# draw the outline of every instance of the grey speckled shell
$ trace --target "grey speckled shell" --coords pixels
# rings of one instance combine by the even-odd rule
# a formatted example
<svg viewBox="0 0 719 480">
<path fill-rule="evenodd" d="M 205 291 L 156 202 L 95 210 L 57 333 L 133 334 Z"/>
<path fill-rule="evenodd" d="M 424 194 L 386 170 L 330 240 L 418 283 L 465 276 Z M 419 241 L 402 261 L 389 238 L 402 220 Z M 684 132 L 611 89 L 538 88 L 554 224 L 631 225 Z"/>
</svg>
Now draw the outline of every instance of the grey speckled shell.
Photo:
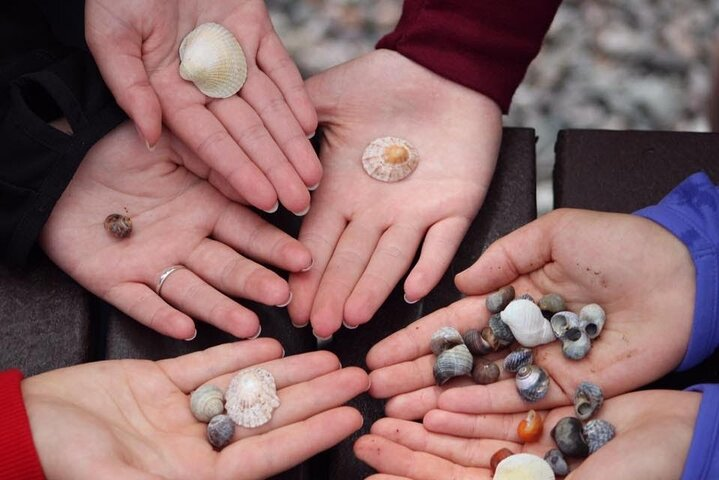
<svg viewBox="0 0 719 480">
<path fill-rule="evenodd" d="M 550 320 L 551 327 L 554 334 L 560 340 L 564 339 L 567 331 L 572 328 L 579 328 L 580 324 L 578 315 L 570 311 L 562 311 L 553 315 Z"/>
<path fill-rule="evenodd" d="M 208 384 L 200 387 L 191 394 L 190 399 L 190 409 L 195 418 L 199 421 L 207 423 L 214 417 L 223 413 L 224 409 L 224 395 L 221 389 L 212 384 Z"/>
<path fill-rule="evenodd" d="M 489 320 L 489 326 L 498 342 L 503 346 L 507 346 L 514 342 L 515 339 L 509 326 L 504 323 L 501 319 L 501 314 L 498 313 L 491 316 Z"/>
<path fill-rule="evenodd" d="M 550 466 L 556 475 L 560 476 L 564 476 L 568 475 L 570 469 L 561 451 L 555 448 L 546 452 L 544 458 Z"/>
<path fill-rule="evenodd" d="M 565 357 L 574 360 L 579 360 L 585 357 L 589 352 L 591 348 L 591 341 L 585 331 L 577 329 L 570 329 L 566 333 L 562 342 L 562 351 Z M 576 333 L 578 335 L 572 335 L 572 333 Z"/>
<path fill-rule="evenodd" d="M 436 382 L 439 386 L 445 383 L 450 379 L 458 376 L 471 375 L 473 364 L 473 357 L 466 345 L 462 344 L 446 350 L 439 355 L 436 360 L 433 371 Z"/>
<path fill-rule="evenodd" d="M 590 454 L 595 452 L 609 441 L 615 436 L 615 429 L 613 425 L 605 420 L 596 419 L 588 422 L 584 427 L 584 433 L 589 449 Z"/>
<path fill-rule="evenodd" d="M 565 455 L 569 456 L 582 458 L 588 456 L 589 452 L 589 448 L 584 437 L 583 427 L 581 421 L 574 417 L 565 417 L 560 420 L 551 431 L 551 435 L 560 451 Z"/>
<path fill-rule="evenodd" d="M 606 319 L 606 315 L 602 307 L 597 304 L 587 304 L 579 311 L 579 320 L 580 326 L 588 335 L 592 340 L 598 337 L 603 329 Z"/>
<path fill-rule="evenodd" d="M 575 412 L 578 418 L 586 421 L 594 415 L 603 404 L 603 393 L 600 387 L 589 382 L 582 382 L 577 388 L 574 397 L 574 404 Z"/>
<path fill-rule="evenodd" d="M 229 444 L 233 437 L 235 429 L 235 424 L 231 418 L 227 415 L 217 415 L 210 420 L 207 429 L 208 440 L 215 448 L 220 449 Z"/>
<path fill-rule="evenodd" d="M 491 313 L 494 314 L 501 312 L 515 297 L 515 292 L 514 287 L 510 285 L 502 288 L 486 297 L 486 306 Z"/>
<path fill-rule="evenodd" d="M 522 367 L 526 365 L 531 365 L 533 360 L 533 356 L 532 349 L 522 347 L 515 350 L 505 357 L 504 362 L 504 366 L 505 370 L 512 372 L 516 372 Z"/>
<path fill-rule="evenodd" d="M 270 372 L 262 368 L 253 368 L 244 370 L 235 375 L 231 381 L 226 394 L 226 405 L 227 412 L 234 422 L 243 427 L 252 428 L 260 426 L 270 421 L 273 410 L 279 406 L 280 402 L 276 392 L 276 387 L 274 379 Z"/>
<path fill-rule="evenodd" d="M 463 343 L 464 341 L 462 336 L 456 328 L 447 326 L 439 329 L 433 334 L 430 340 L 430 348 L 435 355 L 441 354 L 444 350 Z"/>
<path fill-rule="evenodd" d="M 520 368 L 515 379 L 516 386 L 519 393 L 525 401 L 534 402 L 540 400 L 547 394 L 550 381 L 549 377 L 544 369 L 536 365 L 530 365 Z"/>
</svg>

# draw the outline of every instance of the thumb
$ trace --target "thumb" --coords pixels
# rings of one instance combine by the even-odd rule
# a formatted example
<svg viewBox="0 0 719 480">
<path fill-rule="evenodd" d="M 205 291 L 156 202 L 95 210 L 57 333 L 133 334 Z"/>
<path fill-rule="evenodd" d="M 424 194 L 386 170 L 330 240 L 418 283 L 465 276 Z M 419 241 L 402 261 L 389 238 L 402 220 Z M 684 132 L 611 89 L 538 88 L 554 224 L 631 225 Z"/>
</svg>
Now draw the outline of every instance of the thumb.
<svg viewBox="0 0 719 480">
<path fill-rule="evenodd" d="M 339 101 L 341 93 L 337 89 L 337 75 L 341 73 L 336 66 L 309 78 L 305 82 L 305 87 L 309 95 L 310 99 L 316 110 L 319 123 L 325 123 L 329 121 L 333 115 Z"/>
<path fill-rule="evenodd" d="M 479 258 L 473 265 L 455 277 L 455 283 L 458 289 L 468 295 L 479 295 L 488 293 L 512 282 L 522 274 L 526 274 L 541 268 L 547 263 L 551 261 L 552 239 L 552 234 L 562 214 L 558 212 L 552 212 L 516 230 L 494 242 Z"/>
</svg>

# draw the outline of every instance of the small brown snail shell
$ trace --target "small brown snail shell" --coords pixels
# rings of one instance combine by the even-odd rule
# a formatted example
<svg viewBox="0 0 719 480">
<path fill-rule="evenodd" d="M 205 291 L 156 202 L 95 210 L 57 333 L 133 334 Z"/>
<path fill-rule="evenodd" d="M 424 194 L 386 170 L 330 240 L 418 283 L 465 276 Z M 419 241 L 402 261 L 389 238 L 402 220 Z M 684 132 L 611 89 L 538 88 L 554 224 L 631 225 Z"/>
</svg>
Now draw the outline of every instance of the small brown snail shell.
<svg viewBox="0 0 719 480">
<path fill-rule="evenodd" d="M 113 235 L 118 238 L 126 238 L 132 233 L 132 222 L 130 217 L 120 214 L 115 213 L 107 216 L 104 222 L 104 228 Z"/>
<path fill-rule="evenodd" d="M 480 357 L 480 358 L 475 359 L 474 366 L 472 372 L 472 377 L 477 384 L 484 385 L 490 384 L 496 382 L 500 375 L 500 369 L 495 363 Z"/>
<path fill-rule="evenodd" d="M 493 472 L 495 471 L 497 466 L 501 461 L 510 456 L 515 454 L 507 448 L 502 448 L 493 454 L 490 460 L 490 466 Z"/>
<path fill-rule="evenodd" d="M 535 410 L 529 410 L 529 411 L 525 419 L 521 420 L 517 428 L 518 437 L 525 443 L 530 443 L 538 441 L 541 436 L 543 429 L 543 422 L 541 416 L 537 414 Z"/>
</svg>

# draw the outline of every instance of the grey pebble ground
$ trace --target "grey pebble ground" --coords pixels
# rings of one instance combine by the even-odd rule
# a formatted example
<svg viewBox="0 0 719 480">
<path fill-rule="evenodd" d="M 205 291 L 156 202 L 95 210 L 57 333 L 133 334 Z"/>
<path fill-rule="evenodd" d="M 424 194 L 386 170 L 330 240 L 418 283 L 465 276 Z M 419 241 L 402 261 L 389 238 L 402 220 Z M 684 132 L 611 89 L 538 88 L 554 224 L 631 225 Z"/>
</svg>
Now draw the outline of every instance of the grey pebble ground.
<svg viewBox="0 0 719 480">
<path fill-rule="evenodd" d="M 541 214 L 552 208 L 551 174 L 554 158 L 553 146 L 557 131 L 566 128 L 579 128 L 708 131 L 707 105 L 711 84 L 711 60 L 719 24 L 719 0 L 566 0 L 557 14 L 541 51 L 516 94 L 505 125 L 534 127 L 538 135 L 538 207 Z M 377 40 L 395 26 L 401 12 L 402 0 L 267 0 L 275 27 L 304 75 L 308 76 L 372 50 Z"/>
</svg>

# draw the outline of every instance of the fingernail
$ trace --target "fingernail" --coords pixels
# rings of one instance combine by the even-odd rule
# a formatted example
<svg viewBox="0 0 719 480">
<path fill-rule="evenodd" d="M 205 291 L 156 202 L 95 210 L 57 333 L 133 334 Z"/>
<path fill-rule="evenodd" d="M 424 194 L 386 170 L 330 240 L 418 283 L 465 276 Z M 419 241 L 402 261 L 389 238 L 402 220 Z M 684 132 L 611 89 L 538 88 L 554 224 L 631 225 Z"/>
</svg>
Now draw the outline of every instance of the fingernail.
<svg viewBox="0 0 719 480">
<path fill-rule="evenodd" d="M 372 381 L 371 382 L 371 377 L 368 377 L 368 385 L 366 390 L 364 391 L 369 391 L 371 387 Z"/>
<path fill-rule="evenodd" d="M 145 139 L 145 144 L 148 151 L 153 152 L 155 150 L 156 146 L 157 145 L 150 145 L 148 141 L 146 140 Z"/>
<path fill-rule="evenodd" d="M 315 336 L 316 340 L 316 344 L 318 349 L 324 349 L 328 347 L 332 342 L 333 336 L 331 335 L 325 338 L 319 337 L 313 332 L 314 337 Z"/>
<path fill-rule="evenodd" d="M 276 305 L 276 307 L 282 308 L 287 306 L 292 301 L 293 295 L 291 291 L 290 292 L 289 297 L 285 303 Z"/>
<path fill-rule="evenodd" d="M 314 260 L 312 257 L 310 264 L 306 267 L 305 268 L 300 270 L 300 272 L 306 272 L 310 270 L 313 266 L 314 262 Z"/>
<path fill-rule="evenodd" d="M 291 321 L 292 326 L 299 329 L 307 326 L 309 322 L 305 322 L 304 324 L 297 324 Z"/>
<path fill-rule="evenodd" d="M 279 202 L 276 202 L 272 208 L 268 210 L 262 210 L 264 211 L 271 214 L 276 212 L 278 210 L 279 206 Z"/>
<path fill-rule="evenodd" d="M 403 296 L 404 300 L 407 304 L 413 304 L 417 303 L 420 299 L 419 298 L 414 300 L 410 300 L 407 296 L 406 292 Z"/>
<path fill-rule="evenodd" d="M 309 191 L 313 191 L 317 189 L 319 187 L 320 183 L 319 182 L 311 186 L 307 187 Z"/>
<path fill-rule="evenodd" d="M 306 136 L 308 140 L 313 138 L 316 134 L 316 131 L 315 131 L 311 133 Z"/>
<path fill-rule="evenodd" d="M 281 359 L 282 358 L 286 357 L 285 356 L 285 354 L 286 352 L 284 347 L 282 347 Z"/>
<path fill-rule="evenodd" d="M 316 334 L 314 330 L 312 332 L 315 337 L 317 341 L 322 342 L 328 342 L 332 340 L 333 336 L 334 335 L 330 335 L 326 337 L 321 337 Z"/>
<path fill-rule="evenodd" d="M 197 330 L 195 329 L 193 334 L 194 335 L 184 340 L 188 342 L 194 340 L 196 338 L 197 334 Z"/>
<path fill-rule="evenodd" d="M 252 336 L 247 338 L 249 340 L 253 340 L 259 337 L 261 333 L 262 329 L 261 324 L 258 329 L 257 333 Z"/>
<path fill-rule="evenodd" d="M 356 329 L 359 325 L 351 325 L 347 324 L 343 319 L 342 325 L 347 329 L 352 330 Z"/>
<path fill-rule="evenodd" d="M 309 212 L 310 208 L 310 205 L 308 205 L 305 209 L 299 212 L 293 212 L 294 215 L 300 217 L 305 215 Z"/>
</svg>

